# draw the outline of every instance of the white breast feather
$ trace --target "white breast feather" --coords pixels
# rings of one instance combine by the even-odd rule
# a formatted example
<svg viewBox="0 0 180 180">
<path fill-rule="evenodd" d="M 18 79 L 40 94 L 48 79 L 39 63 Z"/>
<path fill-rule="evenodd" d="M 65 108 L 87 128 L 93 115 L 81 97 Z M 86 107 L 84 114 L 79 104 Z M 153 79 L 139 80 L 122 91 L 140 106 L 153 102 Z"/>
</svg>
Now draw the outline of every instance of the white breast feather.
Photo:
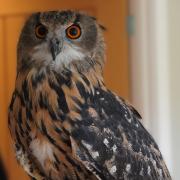
<svg viewBox="0 0 180 180">
<path fill-rule="evenodd" d="M 43 168 L 44 166 L 45 160 L 48 159 L 54 161 L 53 152 L 51 145 L 47 142 L 40 142 L 40 140 L 38 139 L 33 140 L 30 144 L 30 148 L 34 156 L 35 156 L 42 166 Z"/>
</svg>

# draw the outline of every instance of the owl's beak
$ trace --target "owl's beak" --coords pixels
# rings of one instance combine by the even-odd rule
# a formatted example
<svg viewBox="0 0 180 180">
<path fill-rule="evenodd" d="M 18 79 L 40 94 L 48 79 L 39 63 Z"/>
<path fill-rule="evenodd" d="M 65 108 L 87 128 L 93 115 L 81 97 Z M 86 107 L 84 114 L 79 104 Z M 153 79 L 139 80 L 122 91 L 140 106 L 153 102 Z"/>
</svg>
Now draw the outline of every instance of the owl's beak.
<svg viewBox="0 0 180 180">
<path fill-rule="evenodd" d="M 50 49 L 53 59 L 54 60 L 55 60 L 57 55 L 60 53 L 62 47 L 61 46 L 62 43 L 60 43 L 60 40 L 56 39 L 52 39 L 50 43 Z"/>
</svg>

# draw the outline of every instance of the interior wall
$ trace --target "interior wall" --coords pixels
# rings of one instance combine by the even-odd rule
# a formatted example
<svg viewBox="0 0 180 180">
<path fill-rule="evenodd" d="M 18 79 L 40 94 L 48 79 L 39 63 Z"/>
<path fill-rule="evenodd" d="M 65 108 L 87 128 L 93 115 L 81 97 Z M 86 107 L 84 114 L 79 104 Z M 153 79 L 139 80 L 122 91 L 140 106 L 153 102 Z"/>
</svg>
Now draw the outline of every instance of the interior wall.
<svg viewBox="0 0 180 180">
<path fill-rule="evenodd" d="M 171 99 L 170 103 L 171 111 L 171 116 L 172 146 L 173 146 L 172 153 L 172 158 L 174 166 L 173 171 L 174 178 L 175 180 L 179 180 L 180 178 L 180 10 L 179 12 L 180 5 L 180 1 L 178 0 L 171 0 L 173 1 L 168 1 L 169 13 L 168 21 L 169 27 L 169 40 L 170 60 L 169 58 L 170 64 L 169 68 L 170 70 L 170 95 Z"/>
<path fill-rule="evenodd" d="M 170 1 L 166 0 L 153 0 L 149 1 L 139 0 L 130 0 L 130 8 L 129 12 L 131 16 L 134 16 L 135 22 L 135 31 L 130 38 L 130 48 L 131 56 L 130 60 L 131 64 L 131 72 L 132 100 L 135 105 L 142 113 L 145 119 L 145 124 L 151 132 L 157 141 L 163 154 L 171 173 L 172 179 L 175 180 L 180 180 L 180 173 L 179 169 L 180 165 L 180 109 L 180 38 L 180 10 L 179 12 L 180 4 L 180 0 L 174 0 Z"/>
<path fill-rule="evenodd" d="M 170 96 L 172 92 L 170 88 L 170 62 L 171 64 L 169 53 L 170 53 L 169 48 L 169 23 L 168 19 L 169 11 L 167 0 L 153 0 L 149 1 L 139 0 L 129 0 L 130 7 L 129 8 L 129 14 L 134 17 L 134 32 L 129 39 L 130 49 L 131 77 L 131 91 L 132 99 L 133 103 L 142 114 L 145 125 L 153 136 L 159 146 L 170 172 L 174 169 L 174 163 L 172 157 L 172 148 L 173 150 L 171 135 L 172 130 L 171 126 L 172 120 L 171 122 L 172 117 Z M 175 176 L 173 173 L 173 177 Z"/>
</svg>

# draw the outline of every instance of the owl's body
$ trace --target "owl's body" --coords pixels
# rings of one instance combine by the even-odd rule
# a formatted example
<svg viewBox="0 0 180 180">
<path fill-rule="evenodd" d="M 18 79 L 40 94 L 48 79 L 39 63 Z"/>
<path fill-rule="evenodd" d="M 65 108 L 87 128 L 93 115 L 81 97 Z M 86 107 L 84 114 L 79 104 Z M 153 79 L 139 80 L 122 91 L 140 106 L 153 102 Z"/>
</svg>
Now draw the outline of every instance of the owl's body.
<svg viewBox="0 0 180 180">
<path fill-rule="evenodd" d="M 27 22 L 22 32 L 18 47 L 18 61 L 16 85 L 9 109 L 9 124 L 10 130 L 14 143 L 17 158 L 19 162 L 30 176 L 36 179 L 58 180 L 95 179 L 111 180 L 116 179 L 159 179 L 171 179 L 161 154 L 155 142 L 151 136 L 142 125 L 140 116 L 134 108 L 106 88 L 103 81 L 102 72 L 104 61 L 104 41 L 101 31 L 101 27 L 97 24 L 95 19 L 86 15 L 71 11 L 63 11 L 59 12 L 50 12 L 33 14 Z M 35 30 L 35 34 L 30 34 Z"/>
</svg>

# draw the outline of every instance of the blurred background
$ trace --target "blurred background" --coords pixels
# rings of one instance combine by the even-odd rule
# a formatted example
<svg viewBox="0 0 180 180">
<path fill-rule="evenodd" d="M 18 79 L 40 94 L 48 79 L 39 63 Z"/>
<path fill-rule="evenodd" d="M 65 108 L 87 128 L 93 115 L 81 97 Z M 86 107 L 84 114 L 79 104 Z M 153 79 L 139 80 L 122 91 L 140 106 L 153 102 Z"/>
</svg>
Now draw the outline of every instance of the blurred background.
<svg viewBox="0 0 180 180">
<path fill-rule="evenodd" d="M 156 140 L 159 145 L 172 176 L 174 180 L 180 180 L 180 172 L 179 170 L 180 164 L 180 85 L 180 21 L 179 0 L 120 0 L 89 0 L 33 0 L 29 1 L 21 0 L 0 0 L 0 153 L 8 175 L 9 180 L 25 180 L 29 179 L 20 166 L 17 165 L 11 143 L 7 126 L 7 108 L 10 101 L 14 85 L 16 74 L 16 46 L 19 34 L 24 21 L 32 12 L 49 10 L 66 9 L 76 9 L 88 12 L 89 14 L 97 17 L 100 23 L 106 27 L 105 37 L 107 45 L 107 60 L 104 73 L 107 86 L 124 98 L 129 100 L 138 110 L 142 114 L 144 123 Z"/>
</svg>

